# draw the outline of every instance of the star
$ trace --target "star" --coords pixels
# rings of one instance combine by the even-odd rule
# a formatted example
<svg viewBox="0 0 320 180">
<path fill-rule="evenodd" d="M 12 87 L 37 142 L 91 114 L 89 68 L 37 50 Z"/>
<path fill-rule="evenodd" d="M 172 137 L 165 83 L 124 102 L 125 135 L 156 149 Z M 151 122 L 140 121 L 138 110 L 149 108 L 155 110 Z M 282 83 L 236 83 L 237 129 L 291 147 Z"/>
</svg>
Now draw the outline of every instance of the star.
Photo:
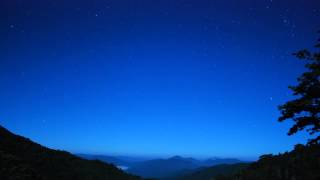
<svg viewBox="0 0 320 180">
<path fill-rule="evenodd" d="M 288 20 L 287 19 L 283 19 L 283 23 L 286 24 L 288 23 Z"/>
</svg>

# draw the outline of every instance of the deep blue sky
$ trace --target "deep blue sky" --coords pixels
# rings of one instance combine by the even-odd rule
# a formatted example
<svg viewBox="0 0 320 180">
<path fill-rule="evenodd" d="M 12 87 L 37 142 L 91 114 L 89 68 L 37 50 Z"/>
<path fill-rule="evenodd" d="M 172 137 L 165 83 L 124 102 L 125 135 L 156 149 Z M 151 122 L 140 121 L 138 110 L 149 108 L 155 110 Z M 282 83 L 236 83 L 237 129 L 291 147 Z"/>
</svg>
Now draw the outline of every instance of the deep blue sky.
<svg viewBox="0 0 320 180">
<path fill-rule="evenodd" d="M 221 0 L 92 0 L 88 1 L 24 0 L 2 0 L 0 4 L 0 47 L 0 124 L 14 132 L 30 138 L 37 142 L 50 147 L 80 153 L 91 153 L 152 156 L 183 155 L 199 157 L 215 156 L 249 158 L 256 157 L 264 153 L 276 153 L 290 150 L 294 144 L 307 142 L 304 132 L 289 138 L 286 133 L 291 123 L 277 123 L 279 113 L 276 107 L 293 97 L 286 86 L 295 84 L 296 78 L 303 70 L 303 63 L 293 57 L 291 53 L 302 48 L 311 47 L 317 38 L 316 32 L 320 27 L 320 2 L 316 0 Z"/>
</svg>

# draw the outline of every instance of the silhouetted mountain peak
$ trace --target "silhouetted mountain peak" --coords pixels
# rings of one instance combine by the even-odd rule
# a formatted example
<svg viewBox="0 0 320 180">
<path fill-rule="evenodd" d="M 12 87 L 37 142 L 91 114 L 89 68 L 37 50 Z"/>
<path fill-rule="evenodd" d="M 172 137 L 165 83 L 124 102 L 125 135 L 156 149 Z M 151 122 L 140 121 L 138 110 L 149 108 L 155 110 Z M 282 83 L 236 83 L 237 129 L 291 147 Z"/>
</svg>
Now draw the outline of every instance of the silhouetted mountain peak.
<svg viewBox="0 0 320 180">
<path fill-rule="evenodd" d="M 174 155 L 176 156 L 172 156 L 172 157 L 168 159 L 172 159 L 177 160 L 183 159 L 183 157 L 178 155 Z"/>
<path fill-rule="evenodd" d="M 171 160 L 186 161 L 194 162 L 199 161 L 195 159 L 190 157 L 184 157 L 177 155 L 175 156 L 173 156 L 167 159 L 167 160 Z"/>
</svg>

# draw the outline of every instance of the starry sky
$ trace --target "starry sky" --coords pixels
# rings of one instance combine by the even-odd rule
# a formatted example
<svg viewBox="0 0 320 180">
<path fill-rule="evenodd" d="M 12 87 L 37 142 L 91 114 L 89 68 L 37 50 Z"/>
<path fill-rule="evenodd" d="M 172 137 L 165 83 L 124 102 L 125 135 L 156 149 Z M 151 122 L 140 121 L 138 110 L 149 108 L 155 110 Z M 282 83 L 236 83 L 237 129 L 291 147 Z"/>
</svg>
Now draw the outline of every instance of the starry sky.
<svg viewBox="0 0 320 180">
<path fill-rule="evenodd" d="M 291 149 L 295 143 L 306 143 L 307 135 L 303 132 L 290 137 L 285 135 L 292 122 L 277 123 L 279 113 L 277 106 L 293 98 L 287 87 L 296 83 L 296 78 L 304 71 L 303 62 L 295 59 L 291 53 L 302 48 L 311 48 L 317 38 L 317 32 L 320 28 L 320 2 L 316 0 L 130 0 L 72 0 L 68 1 L 56 0 L 29 1 L 21 0 L 1 0 L 0 5 L 0 124 L 10 130 L 51 148 L 67 150 L 76 153 L 84 153 L 147 156 L 162 156 L 179 155 L 199 157 L 219 156 L 224 157 L 255 158 L 262 154 L 283 152 Z"/>
</svg>

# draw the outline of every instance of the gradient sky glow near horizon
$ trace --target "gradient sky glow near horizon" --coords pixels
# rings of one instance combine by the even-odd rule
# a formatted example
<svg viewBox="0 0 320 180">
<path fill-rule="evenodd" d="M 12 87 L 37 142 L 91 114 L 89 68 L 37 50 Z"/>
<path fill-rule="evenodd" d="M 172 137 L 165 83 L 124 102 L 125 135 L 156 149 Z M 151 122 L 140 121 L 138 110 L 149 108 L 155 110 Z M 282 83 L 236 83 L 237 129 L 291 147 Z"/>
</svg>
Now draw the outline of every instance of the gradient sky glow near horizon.
<svg viewBox="0 0 320 180">
<path fill-rule="evenodd" d="M 311 48 L 318 37 L 316 32 L 320 29 L 320 1 L 314 0 L 246 0 L 242 1 L 232 0 L 173 0 L 117 0 L 63 1 L 49 0 L 39 1 L 5 0 L 0 2 L 1 47 L 0 56 L 0 124 L 12 131 L 51 148 L 62 149 L 77 153 L 114 154 L 120 155 L 163 156 L 178 155 L 200 157 L 218 156 L 223 157 L 255 158 L 262 154 L 283 152 L 292 149 L 294 144 L 307 142 L 304 132 L 290 137 L 285 134 L 292 123 L 277 123 L 279 113 L 277 106 L 292 98 L 291 93 L 287 87 L 296 83 L 296 79 L 304 70 L 302 62 L 294 58 L 290 53 L 303 48 Z"/>
</svg>

